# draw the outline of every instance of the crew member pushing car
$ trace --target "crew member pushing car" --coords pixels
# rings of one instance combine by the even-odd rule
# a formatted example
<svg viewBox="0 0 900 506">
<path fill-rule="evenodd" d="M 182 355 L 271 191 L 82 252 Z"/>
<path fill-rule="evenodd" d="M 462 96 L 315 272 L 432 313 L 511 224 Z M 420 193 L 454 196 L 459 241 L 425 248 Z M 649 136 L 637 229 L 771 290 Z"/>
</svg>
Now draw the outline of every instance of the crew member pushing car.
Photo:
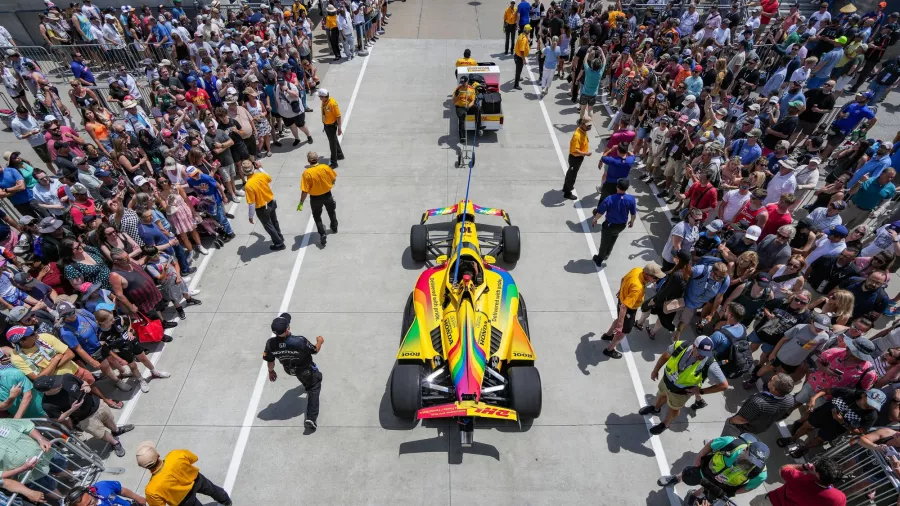
<svg viewBox="0 0 900 506">
<path fill-rule="evenodd" d="M 459 86 L 454 90 L 453 99 L 458 120 L 458 133 L 461 143 L 465 136 L 465 122 L 468 109 L 474 105 L 476 97 L 474 88 L 468 84 L 468 76 L 462 76 L 459 80 Z"/>
<path fill-rule="evenodd" d="M 317 427 L 316 422 L 319 410 L 319 398 L 323 376 L 312 359 L 312 355 L 317 354 L 320 350 L 324 342 L 323 336 L 317 336 L 315 346 L 306 338 L 302 336 L 293 336 L 290 331 L 291 314 L 283 313 L 271 323 L 271 329 L 275 336 L 268 339 L 262 358 L 268 363 L 269 380 L 273 382 L 277 379 L 274 363 L 276 359 L 281 363 L 286 374 L 296 376 L 304 387 L 308 395 L 305 424 L 308 429 L 315 431 Z"/>
</svg>

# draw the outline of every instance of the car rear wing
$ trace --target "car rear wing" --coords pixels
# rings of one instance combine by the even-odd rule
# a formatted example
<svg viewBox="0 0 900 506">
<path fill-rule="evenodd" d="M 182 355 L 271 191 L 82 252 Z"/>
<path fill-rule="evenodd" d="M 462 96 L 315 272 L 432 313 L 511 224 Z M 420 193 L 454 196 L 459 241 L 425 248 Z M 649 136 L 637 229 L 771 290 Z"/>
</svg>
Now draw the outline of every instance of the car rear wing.
<svg viewBox="0 0 900 506">
<path fill-rule="evenodd" d="M 456 204 L 452 206 L 432 209 L 426 211 L 423 215 L 420 223 L 423 224 L 431 217 L 451 214 L 455 214 L 458 212 L 460 204 Z M 471 204 L 476 214 L 502 217 L 507 224 L 512 225 L 508 215 L 503 209 L 484 207 L 473 204 Z"/>
</svg>

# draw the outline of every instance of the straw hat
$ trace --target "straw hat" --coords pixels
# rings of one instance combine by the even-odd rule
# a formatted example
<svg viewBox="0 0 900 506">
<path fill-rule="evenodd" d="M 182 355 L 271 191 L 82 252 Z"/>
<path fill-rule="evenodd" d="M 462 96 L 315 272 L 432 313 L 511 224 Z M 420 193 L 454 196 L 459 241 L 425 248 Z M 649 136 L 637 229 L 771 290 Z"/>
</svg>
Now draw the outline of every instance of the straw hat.
<svg viewBox="0 0 900 506">
<path fill-rule="evenodd" d="M 137 101 L 133 99 L 128 99 L 130 100 L 125 100 L 122 105 L 122 107 L 126 109 L 130 108 L 135 107 L 139 104 L 138 103 Z"/>
</svg>

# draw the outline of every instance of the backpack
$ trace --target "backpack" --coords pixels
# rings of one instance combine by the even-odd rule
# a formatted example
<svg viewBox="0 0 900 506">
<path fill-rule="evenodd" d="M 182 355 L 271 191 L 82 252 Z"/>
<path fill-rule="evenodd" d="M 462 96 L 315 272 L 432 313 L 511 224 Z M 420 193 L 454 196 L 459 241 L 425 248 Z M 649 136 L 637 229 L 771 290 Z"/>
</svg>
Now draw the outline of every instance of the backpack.
<svg viewBox="0 0 900 506">
<path fill-rule="evenodd" d="M 720 331 L 724 333 L 731 341 L 727 358 L 719 362 L 722 371 L 728 379 L 732 379 L 740 377 L 749 372 L 754 367 L 754 361 L 749 340 L 745 339 L 746 334 L 740 338 L 735 337 L 723 327 Z"/>
<path fill-rule="evenodd" d="M 739 447 L 743 445 L 747 445 L 751 444 L 740 436 L 738 436 L 730 443 L 718 451 L 716 452 L 711 452 L 701 459 L 701 469 L 710 470 L 709 465 L 713 457 L 717 454 L 725 454 L 729 456 Z M 751 472 L 747 474 L 747 480 L 742 486 L 744 485 L 760 474 L 765 470 L 765 467 L 761 468 L 754 468 Z M 712 473 L 713 475 L 709 481 L 710 481 L 717 485 L 725 491 L 728 487 L 722 484 L 715 482 L 715 477 L 722 472 L 718 473 Z"/>
</svg>

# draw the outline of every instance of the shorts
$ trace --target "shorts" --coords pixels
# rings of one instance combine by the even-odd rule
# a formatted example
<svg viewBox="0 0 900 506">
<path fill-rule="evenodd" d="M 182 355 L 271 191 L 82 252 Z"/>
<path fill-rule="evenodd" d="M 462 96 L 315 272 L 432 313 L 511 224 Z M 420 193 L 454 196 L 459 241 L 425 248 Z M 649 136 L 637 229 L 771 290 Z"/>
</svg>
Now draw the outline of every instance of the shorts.
<svg viewBox="0 0 900 506">
<path fill-rule="evenodd" d="M 305 113 L 300 113 L 299 115 L 292 117 L 282 117 L 285 127 L 289 127 L 295 124 L 299 128 L 305 127 Z"/>
<path fill-rule="evenodd" d="M 684 160 L 677 160 L 673 158 L 670 158 L 667 163 L 664 170 L 664 176 L 668 178 L 673 178 L 673 181 L 678 182 L 683 178 L 684 174 Z"/>
<path fill-rule="evenodd" d="M 596 104 L 597 96 L 595 95 L 588 95 L 581 93 L 579 100 L 579 104 L 582 105 L 594 106 Z"/>
<path fill-rule="evenodd" d="M 24 304 L 28 296 L 25 292 L 17 288 L 13 288 L 13 292 L 7 296 L 3 296 L 3 300 L 4 300 L 13 306 L 20 306 Z"/>
<path fill-rule="evenodd" d="M 695 314 L 697 314 L 698 309 L 690 308 L 686 306 L 676 311 L 673 320 L 673 325 L 677 327 L 680 325 L 689 326 L 692 322 Z"/>
<path fill-rule="evenodd" d="M 641 127 L 637 129 L 636 136 L 639 139 L 645 139 L 645 138 L 649 137 L 649 131 L 645 128 Z"/>
<path fill-rule="evenodd" d="M 758 337 L 755 331 L 750 334 L 749 339 L 751 343 L 761 344 L 762 351 L 767 354 L 773 351 L 776 345 L 771 345 L 764 342 Z"/>
<path fill-rule="evenodd" d="M 130 364 L 135 361 L 135 357 L 145 352 L 145 351 L 137 339 L 132 340 L 122 340 L 107 345 L 105 344 L 101 349 L 103 353 L 102 358 L 105 359 L 109 357 L 111 352 L 114 353 L 127 363 Z"/>
<path fill-rule="evenodd" d="M 814 396 L 816 392 L 814 390 L 808 383 L 804 383 L 801 389 L 794 396 L 795 403 L 804 405 L 808 403 L 810 399 Z M 820 397 L 816 404 L 818 406 L 825 402 L 824 397 Z"/>
<path fill-rule="evenodd" d="M 51 155 L 48 148 L 47 143 L 36 146 L 31 146 L 41 160 L 46 163 L 51 163 L 52 161 Z"/>
<path fill-rule="evenodd" d="M 218 173 L 221 177 L 223 182 L 228 182 L 233 181 L 235 175 L 235 164 L 231 164 L 227 165 L 223 165 L 218 168 Z"/>
<path fill-rule="evenodd" d="M 11 91 L 10 93 L 7 87 L 7 91 L 10 95 L 10 99 L 17 99 L 21 98 L 27 100 L 25 88 L 21 90 L 21 93 L 17 94 L 13 94 Z"/>
<path fill-rule="evenodd" d="M 808 136 L 812 135 L 820 122 L 811 122 L 807 121 L 799 120 L 799 124 L 800 132 Z"/>
<path fill-rule="evenodd" d="M 837 128 L 833 126 L 829 127 L 827 138 L 827 145 L 836 146 L 846 138 L 848 134 L 846 134 Z"/>
<path fill-rule="evenodd" d="M 633 328 L 635 322 L 635 318 L 637 311 L 637 309 L 626 308 L 626 312 L 622 328 L 622 333 L 626 335 L 630 333 Z"/>
<path fill-rule="evenodd" d="M 111 409 L 106 403 L 101 401 L 98 410 L 89 417 L 81 421 L 77 426 L 97 439 L 103 438 L 111 430 L 104 423 L 109 423 L 115 427 L 116 422 Z"/>
<path fill-rule="evenodd" d="M 835 420 L 832 415 L 832 410 L 827 406 L 823 406 L 816 407 L 809 415 L 807 421 L 811 426 L 818 429 L 817 436 L 826 442 L 833 441 L 848 431 L 843 425 Z"/>
<path fill-rule="evenodd" d="M 666 395 L 666 402 L 669 409 L 678 410 L 682 409 L 690 398 L 694 396 L 690 394 L 681 394 L 673 393 L 670 391 L 665 383 L 665 379 L 660 379 L 658 386 L 658 391 L 657 396 Z"/>
<path fill-rule="evenodd" d="M 793 374 L 801 365 L 789 365 L 782 362 L 776 357 L 772 360 L 772 366 L 776 368 L 781 368 L 785 373 L 789 374 Z"/>
</svg>

